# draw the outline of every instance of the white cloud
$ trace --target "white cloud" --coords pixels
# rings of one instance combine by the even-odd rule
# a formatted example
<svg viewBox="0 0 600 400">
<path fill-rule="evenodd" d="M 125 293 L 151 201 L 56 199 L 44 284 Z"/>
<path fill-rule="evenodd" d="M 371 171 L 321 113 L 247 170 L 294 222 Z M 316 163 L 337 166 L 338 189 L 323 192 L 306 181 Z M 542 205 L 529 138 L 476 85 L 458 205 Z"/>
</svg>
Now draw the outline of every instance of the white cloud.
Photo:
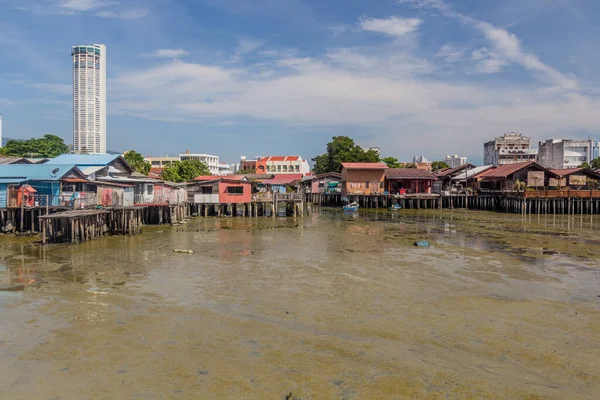
<svg viewBox="0 0 600 400">
<path fill-rule="evenodd" d="M 436 58 L 440 58 L 452 63 L 462 61 L 464 57 L 465 51 L 464 49 L 461 49 L 449 44 L 446 44 L 441 47 L 435 55 Z"/>
<path fill-rule="evenodd" d="M 119 4 L 111 1 L 97 0 L 63 0 L 58 2 L 58 7 L 63 9 L 68 10 L 75 12 L 89 11 L 94 9 L 103 8 L 114 5 Z"/>
<path fill-rule="evenodd" d="M 179 48 L 175 49 L 158 49 L 153 52 L 155 53 L 149 54 L 152 56 L 162 58 L 176 58 L 184 56 L 189 55 L 189 52 L 183 49 Z"/>
<path fill-rule="evenodd" d="M 148 9 L 128 9 L 130 10 L 114 11 L 105 10 L 107 11 L 100 11 L 94 14 L 95 16 L 105 18 L 130 19 L 137 19 L 142 18 L 146 16 L 150 13 Z"/>
<path fill-rule="evenodd" d="M 420 19 L 414 18 L 401 18 L 396 16 L 392 16 L 387 18 L 365 18 L 360 21 L 360 27 L 365 31 L 374 32 L 397 38 L 402 37 L 416 30 L 422 22 Z"/>
<path fill-rule="evenodd" d="M 555 85 L 560 88 L 568 90 L 577 89 L 579 85 L 577 80 L 574 76 L 564 74 L 542 62 L 537 56 L 524 50 L 517 36 L 507 30 L 495 26 L 487 22 L 478 20 L 454 11 L 442 0 L 397 0 L 397 4 L 407 4 L 419 8 L 437 10 L 447 17 L 455 19 L 476 29 L 488 40 L 493 51 L 493 57 L 479 64 L 476 68 L 485 71 L 499 72 L 503 66 L 511 64 L 520 65 L 536 76 Z"/>
<path fill-rule="evenodd" d="M 103 0 L 49 0 L 43 3 L 37 2 L 33 0 L 21 0 L 21 4 L 14 9 L 42 15 L 47 14 L 55 15 L 92 16 L 103 18 L 128 19 L 137 19 L 142 18 L 150 14 L 150 10 L 143 8 L 129 8 L 123 3 L 117 1 Z"/>
<path fill-rule="evenodd" d="M 471 55 L 471 59 L 475 65 L 475 72 L 486 74 L 492 74 L 497 73 L 501 71 L 503 66 L 504 66 L 510 63 L 504 58 L 495 53 L 490 51 L 487 47 L 482 47 L 476 49 L 472 51 Z"/>
<path fill-rule="evenodd" d="M 248 39 L 242 39 L 238 41 L 238 45 L 232 57 L 231 62 L 237 63 L 241 61 L 245 56 L 254 52 L 264 45 L 264 42 L 256 40 Z"/>
</svg>

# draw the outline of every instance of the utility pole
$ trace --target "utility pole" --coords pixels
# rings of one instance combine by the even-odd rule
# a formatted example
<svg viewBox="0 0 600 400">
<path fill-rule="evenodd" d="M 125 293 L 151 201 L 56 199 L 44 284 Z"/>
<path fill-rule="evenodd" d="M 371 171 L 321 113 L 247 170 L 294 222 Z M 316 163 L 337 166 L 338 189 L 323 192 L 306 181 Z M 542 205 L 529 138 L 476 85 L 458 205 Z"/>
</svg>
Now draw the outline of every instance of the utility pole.
<svg viewBox="0 0 600 400">
<path fill-rule="evenodd" d="M 465 167 L 465 209 L 468 210 L 468 193 L 467 189 L 468 183 L 468 164 L 466 164 Z"/>
</svg>

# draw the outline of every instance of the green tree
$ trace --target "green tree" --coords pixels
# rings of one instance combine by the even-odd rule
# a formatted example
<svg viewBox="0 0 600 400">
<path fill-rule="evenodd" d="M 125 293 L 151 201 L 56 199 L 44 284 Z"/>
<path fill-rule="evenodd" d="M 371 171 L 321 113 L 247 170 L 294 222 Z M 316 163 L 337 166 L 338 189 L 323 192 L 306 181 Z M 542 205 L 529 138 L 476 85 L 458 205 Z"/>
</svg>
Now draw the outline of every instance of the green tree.
<svg viewBox="0 0 600 400">
<path fill-rule="evenodd" d="M 595 170 L 600 169 L 600 158 L 596 158 L 591 161 L 591 167 Z"/>
<path fill-rule="evenodd" d="M 416 163 L 406 163 L 402 166 L 405 168 L 412 169 L 416 169 L 418 167 Z"/>
<path fill-rule="evenodd" d="M 392 157 L 381 158 L 381 162 L 385 163 L 388 167 L 389 168 L 401 168 L 401 165 L 396 157 Z"/>
<path fill-rule="evenodd" d="M 196 177 L 206 175 L 211 175 L 208 165 L 198 160 L 185 160 L 181 161 L 176 161 L 162 171 L 162 178 L 167 181 L 174 182 L 185 182 L 194 180 Z"/>
<path fill-rule="evenodd" d="M 312 159 L 315 163 L 313 169 L 316 174 L 331 172 L 340 172 L 342 162 L 379 162 L 379 156 L 376 151 L 370 150 L 366 151 L 359 146 L 355 144 L 354 140 L 348 137 L 342 136 L 332 137 L 332 141 L 327 144 L 327 152 Z"/>
<path fill-rule="evenodd" d="M 236 174 L 244 175 L 249 174 L 254 174 L 256 173 L 256 169 L 254 168 L 250 168 L 252 169 L 245 169 L 239 170 Z"/>
<path fill-rule="evenodd" d="M 23 141 L 11 140 L 0 150 L 0 154 L 7 156 L 28 157 L 36 157 L 53 158 L 68 152 L 68 146 L 65 144 L 63 139 L 53 134 L 47 134 L 40 138 L 33 138 Z"/>
<path fill-rule="evenodd" d="M 585 162 L 581 164 L 580 163 L 579 168 L 589 169 L 592 169 L 591 165 L 587 162 Z"/>
<path fill-rule="evenodd" d="M 129 150 L 124 154 L 124 158 L 129 165 L 136 171 L 147 176 L 151 168 L 151 163 L 145 160 L 143 156 L 139 153 L 133 150 Z"/>
<path fill-rule="evenodd" d="M 449 167 L 449 166 L 446 162 L 442 161 L 433 161 L 431 167 L 433 172 L 434 171 L 450 168 Z"/>
</svg>

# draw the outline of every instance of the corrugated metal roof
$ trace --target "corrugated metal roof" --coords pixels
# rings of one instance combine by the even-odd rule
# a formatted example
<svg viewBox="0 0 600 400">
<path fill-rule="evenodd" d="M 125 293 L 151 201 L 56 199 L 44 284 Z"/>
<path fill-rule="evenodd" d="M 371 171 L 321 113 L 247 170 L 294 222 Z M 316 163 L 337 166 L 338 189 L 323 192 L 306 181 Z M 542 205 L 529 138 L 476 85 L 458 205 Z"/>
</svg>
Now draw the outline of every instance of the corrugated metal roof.
<svg viewBox="0 0 600 400">
<path fill-rule="evenodd" d="M 84 175 L 88 176 L 104 168 L 107 168 L 104 166 L 90 166 L 92 167 L 87 167 L 81 168 L 81 172 L 82 171 Z"/>
<path fill-rule="evenodd" d="M 79 173 L 80 171 L 75 165 L 43 164 L 12 164 L 8 165 L 0 165 L 0 178 L 22 178 L 25 180 L 32 180 L 49 181 L 60 180 L 65 175 L 75 168 Z"/>
<path fill-rule="evenodd" d="M 494 169 L 490 169 L 480 174 L 479 178 L 485 179 L 492 178 L 506 178 L 511 175 L 525 168 L 532 167 L 541 171 L 544 171 L 555 177 L 558 177 L 558 175 L 551 171 L 534 162 L 521 162 L 523 163 L 506 164 L 498 167 Z"/>
<path fill-rule="evenodd" d="M 0 184 L 20 183 L 24 182 L 25 180 L 22 178 L 0 178 Z"/>
<path fill-rule="evenodd" d="M 386 178 L 391 179 L 413 179 L 434 180 L 438 179 L 434 175 L 427 171 L 414 168 L 394 168 L 392 169 L 386 169 L 385 174 Z"/>
<path fill-rule="evenodd" d="M 491 165 L 487 165 L 489 166 L 482 166 L 476 167 L 467 171 L 466 176 L 467 174 L 467 178 L 470 178 L 478 175 L 490 169 L 495 168 L 495 166 Z M 465 175 L 466 174 L 462 173 L 452 177 L 453 182 L 454 181 L 458 181 L 463 180 L 465 179 Z"/>
<path fill-rule="evenodd" d="M 0 165 L 8 165 L 13 164 L 19 162 L 23 162 L 28 163 L 30 162 L 26 159 L 22 157 L 0 157 Z"/>
<path fill-rule="evenodd" d="M 121 155 L 99 154 L 64 154 L 50 160 L 45 164 L 74 164 L 80 166 L 106 166 Z"/>
<path fill-rule="evenodd" d="M 388 168 L 386 164 L 380 163 L 342 163 L 342 167 L 346 169 L 386 169 Z"/>
<path fill-rule="evenodd" d="M 272 177 L 274 178 L 261 180 L 262 182 L 263 183 L 273 185 L 283 185 L 290 184 L 294 182 L 302 179 L 303 175 L 301 174 L 279 174 Z"/>
<path fill-rule="evenodd" d="M 600 178 L 600 174 L 594 171 L 589 169 L 579 168 L 573 168 L 571 169 L 556 169 L 550 170 L 554 173 L 560 176 L 561 177 L 567 176 L 575 174 L 583 174 L 588 176 L 592 176 L 596 178 Z"/>
<path fill-rule="evenodd" d="M 447 169 L 442 171 L 437 174 L 438 177 L 444 177 L 448 176 L 453 175 L 458 172 L 462 171 L 466 168 L 474 168 L 475 166 L 469 163 L 467 163 L 454 168 Z"/>
</svg>

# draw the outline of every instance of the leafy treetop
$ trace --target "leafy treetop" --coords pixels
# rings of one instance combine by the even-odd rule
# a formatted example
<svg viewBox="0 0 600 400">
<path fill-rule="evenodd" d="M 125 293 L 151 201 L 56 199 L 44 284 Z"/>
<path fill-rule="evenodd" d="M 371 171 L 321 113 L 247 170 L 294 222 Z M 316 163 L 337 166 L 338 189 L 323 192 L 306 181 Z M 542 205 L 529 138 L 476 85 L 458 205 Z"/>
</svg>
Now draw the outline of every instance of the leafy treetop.
<svg viewBox="0 0 600 400">
<path fill-rule="evenodd" d="M 449 168 L 449 166 L 446 162 L 442 161 L 433 161 L 431 165 L 432 171 L 436 171 Z"/>
<path fill-rule="evenodd" d="M 162 178 L 167 181 L 174 182 L 184 182 L 191 181 L 199 176 L 207 175 L 211 175 L 208 165 L 198 160 L 191 159 L 191 160 L 176 161 L 162 171 Z"/>
<path fill-rule="evenodd" d="M 393 157 L 386 157 L 381 159 L 381 162 L 385 163 L 388 167 L 389 168 L 402 168 L 402 166 L 399 162 L 397 158 Z"/>
<path fill-rule="evenodd" d="M 327 152 L 312 159 L 315 162 L 313 170 L 316 174 L 332 172 L 340 172 L 342 162 L 379 162 L 379 156 L 376 151 L 370 150 L 366 151 L 355 143 L 353 139 L 345 136 L 337 136 L 332 138 L 332 141 L 327 144 Z"/>
<path fill-rule="evenodd" d="M 68 146 L 65 144 L 63 139 L 53 134 L 47 134 L 40 138 L 34 138 L 23 141 L 9 140 L 4 147 L 0 150 L 0 154 L 7 156 L 26 157 L 36 157 L 53 158 L 68 152 Z"/>
<path fill-rule="evenodd" d="M 592 169 L 592 167 L 588 162 L 584 162 L 577 167 L 587 169 Z"/>
<path fill-rule="evenodd" d="M 151 163 L 145 160 L 143 156 L 139 153 L 133 150 L 130 150 L 124 154 L 124 158 L 131 167 L 136 171 L 147 176 L 151 168 Z"/>
</svg>

